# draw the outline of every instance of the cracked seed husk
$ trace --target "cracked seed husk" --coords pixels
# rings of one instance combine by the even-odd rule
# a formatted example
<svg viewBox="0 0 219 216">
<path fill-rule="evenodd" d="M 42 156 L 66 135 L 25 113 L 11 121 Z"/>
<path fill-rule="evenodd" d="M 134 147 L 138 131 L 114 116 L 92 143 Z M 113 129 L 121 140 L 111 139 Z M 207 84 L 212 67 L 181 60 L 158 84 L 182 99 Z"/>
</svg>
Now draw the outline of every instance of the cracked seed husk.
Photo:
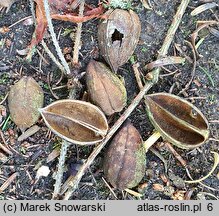
<svg viewBox="0 0 219 216">
<path fill-rule="evenodd" d="M 141 28 L 141 24 L 138 15 L 134 11 L 130 10 L 128 11 L 120 9 L 116 9 L 114 10 L 108 10 L 105 14 L 107 18 L 101 22 L 98 28 L 98 40 L 101 54 L 114 72 L 117 72 L 118 68 L 122 65 L 126 63 L 132 55 L 137 45 L 140 36 Z"/>
<path fill-rule="evenodd" d="M 136 128 L 128 121 L 127 121 L 115 136 L 109 145 L 108 149 L 106 151 L 104 158 L 104 173 L 107 179 L 111 184 L 115 188 L 123 189 L 136 187 L 145 175 L 146 158 L 145 155 L 145 151 L 142 144 L 142 140 L 141 136 Z"/>
<path fill-rule="evenodd" d="M 97 105 L 103 110 L 106 115 L 111 115 L 116 112 L 120 112 L 126 105 L 127 100 L 127 96 L 125 87 L 120 79 L 104 64 L 100 62 L 93 60 L 91 60 L 89 64 L 88 64 L 86 76 L 86 82 L 89 95 L 93 103 Z"/>
<path fill-rule="evenodd" d="M 31 126 L 36 123 L 40 116 L 38 109 L 42 107 L 43 105 L 44 98 L 44 94 L 42 89 L 36 81 L 31 77 L 26 77 L 26 76 L 22 78 L 15 84 L 15 85 L 11 87 L 8 98 L 8 104 L 12 121 L 23 131 L 30 127 Z"/>
</svg>

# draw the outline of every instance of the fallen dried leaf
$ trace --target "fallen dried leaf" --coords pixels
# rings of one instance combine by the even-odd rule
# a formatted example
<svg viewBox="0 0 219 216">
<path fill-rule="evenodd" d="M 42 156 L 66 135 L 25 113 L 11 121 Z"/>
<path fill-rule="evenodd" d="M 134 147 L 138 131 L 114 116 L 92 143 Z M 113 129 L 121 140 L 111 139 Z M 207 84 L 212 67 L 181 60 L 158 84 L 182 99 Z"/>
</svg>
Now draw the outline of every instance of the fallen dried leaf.
<svg viewBox="0 0 219 216">
<path fill-rule="evenodd" d="M 169 181 L 167 177 L 165 176 L 167 175 L 161 174 L 160 176 L 162 180 L 165 184 Z"/>
<path fill-rule="evenodd" d="M 209 22 L 204 22 L 204 24 L 202 24 L 199 26 L 198 27 L 191 35 L 191 41 L 192 45 L 195 50 L 197 56 L 200 57 L 200 56 L 196 48 L 196 40 L 198 36 L 199 32 L 200 31 L 205 28 L 209 27 L 209 26 L 217 23 L 219 22 L 213 21 L 207 21 Z"/>
<path fill-rule="evenodd" d="M 40 130 L 40 127 L 36 125 L 33 126 L 28 129 L 18 137 L 18 141 L 20 142 L 26 139 L 34 134 Z"/>
<path fill-rule="evenodd" d="M 20 173 L 16 172 L 14 173 L 4 182 L 0 188 L 0 194 L 7 188 L 8 188 L 11 184 L 16 178 L 19 174 Z"/>
<path fill-rule="evenodd" d="M 172 199 L 175 200 L 185 200 L 185 197 L 186 191 L 178 190 L 173 194 Z"/>
<path fill-rule="evenodd" d="M 150 70 L 151 70 L 156 67 L 159 67 L 167 65 L 178 64 L 184 64 L 185 62 L 185 58 L 174 56 L 170 56 L 168 57 L 162 58 L 150 63 L 145 66 L 145 69 Z"/>
<path fill-rule="evenodd" d="M 191 16 L 195 16 L 209 9 L 211 9 L 217 6 L 218 6 L 218 4 L 214 2 L 210 3 L 208 3 L 201 5 L 196 8 L 191 12 Z"/>
<path fill-rule="evenodd" d="M 138 188 L 138 192 L 142 194 L 144 194 L 144 193 L 146 190 L 148 186 L 148 184 L 149 183 L 145 182 L 141 184 L 139 184 Z"/>
<path fill-rule="evenodd" d="M 60 100 L 55 102 L 40 110 L 41 115 L 42 115 L 47 126 L 56 134 L 62 138 L 72 143 L 83 145 L 94 144 L 99 142 L 103 139 L 106 134 L 108 130 L 108 126 L 106 118 L 102 111 L 99 108 L 92 104 L 84 101 L 65 99 L 67 100 Z"/>
<path fill-rule="evenodd" d="M 58 147 L 54 149 L 53 150 L 48 156 L 47 159 L 47 163 L 51 162 L 52 161 L 60 155 L 60 148 Z"/>
</svg>

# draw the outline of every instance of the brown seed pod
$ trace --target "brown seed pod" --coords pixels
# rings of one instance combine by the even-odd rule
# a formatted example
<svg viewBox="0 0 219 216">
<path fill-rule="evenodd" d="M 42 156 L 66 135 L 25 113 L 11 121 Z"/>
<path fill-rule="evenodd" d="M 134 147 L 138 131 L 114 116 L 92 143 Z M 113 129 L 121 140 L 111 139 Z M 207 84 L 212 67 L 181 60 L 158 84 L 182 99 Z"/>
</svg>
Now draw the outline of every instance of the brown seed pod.
<svg viewBox="0 0 219 216">
<path fill-rule="evenodd" d="M 42 107 L 43 105 L 44 96 L 42 88 L 41 88 L 35 80 L 31 77 L 23 77 L 22 79 L 18 81 L 15 85 L 11 87 L 8 98 L 8 104 L 12 121 L 23 131 L 33 125 L 38 119 L 40 115 L 38 109 Z"/>
<path fill-rule="evenodd" d="M 133 53 L 138 42 L 140 36 L 141 28 L 141 24 L 138 15 L 134 11 L 130 10 L 128 11 L 120 9 L 116 9 L 114 10 L 110 10 L 105 13 L 107 19 L 101 22 L 98 28 L 98 40 L 101 54 L 114 72 L 118 71 L 118 67 L 126 63 Z"/>
<path fill-rule="evenodd" d="M 157 94 L 146 95 L 146 101 L 148 114 L 151 121 L 157 131 L 161 134 L 164 139 L 177 146 L 184 149 L 188 149 L 197 147 L 203 144 L 207 139 L 209 135 L 209 125 L 207 120 L 200 110 L 192 104 L 185 100 L 177 96 L 171 94 L 163 93 L 155 93 Z"/>
<path fill-rule="evenodd" d="M 104 157 L 104 172 L 106 177 L 113 187 L 121 189 L 132 188 L 136 186 L 141 180 L 145 174 L 146 159 L 145 158 L 145 151 L 142 144 L 142 138 L 137 130 L 130 122 L 126 122 L 119 131 L 113 139 L 110 144 L 108 148 Z"/>
<path fill-rule="evenodd" d="M 62 138 L 72 143 L 81 145 L 85 145 L 94 144 L 99 142 L 103 139 L 107 132 L 108 126 L 106 118 L 102 111 L 97 107 L 87 102 L 76 100 L 64 99 L 66 100 L 60 100 L 55 102 L 40 110 L 40 112 L 45 122 L 50 129 L 56 134 Z"/>
<path fill-rule="evenodd" d="M 91 60 L 87 67 L 86 80 L 89 95 L 94 104 L 98 105 L 104 112 L 106 115 L 110 115 L 116 112 L 119 112 L 125 107 L 127 99 L 127 96 L 125 87 L 118 77 L 113 73 L 112 73 L 110 69 L 102 63 L 94 60 Z"/>
</svg>

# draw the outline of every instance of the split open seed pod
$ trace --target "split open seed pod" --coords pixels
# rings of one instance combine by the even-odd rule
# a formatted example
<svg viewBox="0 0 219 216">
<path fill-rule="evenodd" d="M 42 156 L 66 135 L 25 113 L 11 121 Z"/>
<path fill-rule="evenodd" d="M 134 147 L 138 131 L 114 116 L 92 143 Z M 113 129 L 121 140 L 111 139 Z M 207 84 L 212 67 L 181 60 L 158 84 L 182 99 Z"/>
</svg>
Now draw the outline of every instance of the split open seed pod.
<svg viewBox="0 0 219 216">
<path fill-rule="evenodd" d="M 86 82 L 89 95 L 93 103 L 97 105 L 103 110 L 106 115 L 111 115 L 116 112 L 120 112 L 125 106 L 126 105 L 127 97 L 126 90 L 124 85 L 118 77 L 104 64 L 96 61 L 92 59 L 88 65 L 86 73 Z"/>
<path fill-rule="evenodd" d="M 139 184 L 145 174 L 145 169 L 146 163 L 145 152 L 141 136 L 136 128 L 128 121 L 122 126 L 122 127 L 112 140 L 105 154 L 103 168 L 104 166 L 104 173 L 107 179 L 111 184 L 115 188 L 121 189 L 132 188 Z"/>
<path fill-rule="evenodd" d="M 55 102 L 40 110 L 40 112 L 47 126 L 56 134 L 62 138 L 72 143 L 81 145 L 85 145 L 94 144 L 99 142 L 103 139 L 106 134 L 108 130 L 108 126 L 106 118 L 103 112 L 99 108 L 92 104 L 87 102 L 76 100 L 64 99 L 66 100 L 60 100 Z"/>
<path fill-rule="evenodd" d="M 171 94 L 165 93 L 155 93 L 157 94 L 146 95 L 146 99 L 145 102 L 147 106 L 147 110 L 149 118 L 151 122 L 164 139 L 177 146 L 184 149 L 188 149 L 195 148 L 205 143 L 208 138 L 209 134 L 209 125 L 207 120 L 200 110 L 192 104 L 185 100 L 177 96 Z"/>
<path fill-rule="evenodd" d="M 98 40 L 101 54 L 114 72 L 118 71 L 118 67 L 126 63 L 133 53 L 138 42 L 140 36 L 141 28 L 141 24 L 138 15 L 134 11 L 130 10 L 128 11 L 120 9 L 116 9 L 114 10 L 110 10 L 105 13 L 107 19 L 101 22 L 98 28 Z"/>
</svg>

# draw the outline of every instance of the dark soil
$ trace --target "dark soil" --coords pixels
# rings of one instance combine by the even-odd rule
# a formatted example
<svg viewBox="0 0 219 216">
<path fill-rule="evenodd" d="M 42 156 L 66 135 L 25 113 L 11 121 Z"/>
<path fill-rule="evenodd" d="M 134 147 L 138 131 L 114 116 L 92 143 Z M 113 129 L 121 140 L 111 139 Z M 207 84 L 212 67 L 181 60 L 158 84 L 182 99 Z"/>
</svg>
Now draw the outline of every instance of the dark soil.
<svg viewBox="0 0 219 216">
<path fill-rule="evenodd" d="M 51 199 L 54 182 L 53 176 L 58 162 L 58 158 L 49 163 L 45 161 L 54 148 L 61 145 L 61 139 L 54 134 L 48 135 L 49 130 L 41 118 L 36 124 L 41 127 L 37 133 L 21 142 L 16 141 L 21 132 L 11 120 L 4 124 L 9 114 L 7 100 L 2 104 L 7 109 L 7 115 L 0 118 L 2 134 L 0 140 L 3 144 L 3 137 L 7 145 L 12 148 L 13 156 L 0 151 L 0 186 L 14 173 L 18 171 L 19 175 L 0 195 L 0 199 Z M 202 146 L 196 149 L 188 151 L 174 147 L 177 152 L 187 161 L 191 176 L 196 180 L 208 174 L 214 163 L 212 151 L 219 153 L 218 149 L 219 139 L 219 87 L 219 39 L 205 30 L 199 33 L 206 36 L 198 50 L 202 57 L 198 59 L 194 80 L 190 86 L 184 93 L 179 95 L 191 102 L 200 109 L 210 122 L 211 139 Z M 45 53 L 41 45 L 37 47 L 38 51 L 34 55 L 30 63 L 26 62 L 22 56 L 18 55 L 17 50 L 25 49 L 30 43 L 34 29 L 34 25 L 25 25 L 25 22 L 21 22 L 11 27 L 9 32 L 0 35 L 0 102 L 5 97 L 11 86 L 23 76 L 32 76 L 43 88 L 45 95 L 45 106 L 56 100 L 49 90 L 47 79 L 48 73 L 53 73 L 52 85 L 54 86 L 60 76 L 60 72 L 56 66 Z M 216 199 L 212 196 L 219 197 L 219 167 L 203 182 L 207 187 L 200 184 L 184 184 L 183 179 L 189 179 L 184 168 L 167 148 L 160 139 L 154 148 L 167 160 L 167 172 L 165 172 L 164 163 L 150 151 L 147 154 L 147 169 L 139 187 L 132 189 L 140 192 L 144 195 L 141 199 L 177 199 L 181 194 L 182 200 L 186 192 L 192 194 L 190 199 Z M 142 27 L 140 40 L 134 54 L 135 59 L 140 63 L 141 67 L 155 60 L 177 8 L 181 1 L 151 0 L 154 11 L 145 10 L 140 1 L 135 0 L 133 4 L 133 9 L 139 15 Z M 104 175 L 102 169 L 103 152 L 101 152 L 95 160 L 90 169 L 83 177 L 78 188 L 74 193 L 72 199 L 115 199 L 103 180 Z M 191 1 L 188 7 L 169 51 L 168 55 L 181 55 L 174 47 L 174 43 L 179 44 L 188 57 L 193 58 L 192 50 L 185 41 L 191 41 L 190 35 L 196 28 L 196 20 L 218 20 L 219 14 L 218 8 L 206 11 L 194 17 L 190 16 L 191 11 L 203 1 Z M 177 96 L 191 78 L 192 64 L 187 61 L 184 65 L 178 65 L 167 67 L 170 71 L 178 71 L 170 76 L 161 76 L 158 83 L 148 93 L 161 92 L 171 92 Z M 80 72 L 84 72 L 89 61 L 97 55 L 98 48 L 97 39 L 97 28 L 99 20 L 96 19 L 83 24 L 82 45 L 80 52 L 80 59 L 81 67 Z M 31 15 L 28 1 L 23 0 L 13 4 L 8 13 L 0 11 L 0 27 L 9 26 L 23 18 Z M 129 118 L 145 140 L 152 133 L 153 128 L 148 119 L 142 102 L 129 117 Z M 137 85 L 130 62 L 120 67 L 118 74 L 124 78 L 128 94 L 128 106 L 139 91 Z M 66 161 L 66 170 L 75 165 L 77 160 L 86 160 L 94 146 L 83 147 L 72 145 L 69 150 Z M 69 35 L 62 34 L 71 28 L 74 33 L 77 25 L 67 22 L 53 21 L 56 33 L 60 33 L 59 42 L 61 48 L 72 47 L 74 42 Z M 38 182 L 34 184 L 36 172 L 41 165 L 47 165 L 51 171 L 49 176 L 40 178 Z M 137 199 L 136 197 L 120 190 L 113 190 L 119 199 Z M 53 91 L 60 98 L 67 98 L 69 90 L 65 87 L 60 90 Z M 48 32 L 45 37 L 45 41 L 55 55 L 55 50 Z M 111 126 L 121 114 L 117 114 L 111 120 Z M 164 186 L 164 191 L 157 190 L 155 184 L 160 184 L 159 187 Z M 67 79 L 63 78 L 59 85 L 66 85 Z M 84 87 L 79 97 L 80 99 L 85 89 L 83 77 L 81 81 Z M 160 75 L 169 73 L 164 69 Z M 42 59 L 41 55 L 45 58 L 48 64 Z M 67 58 L 73 57 L 70 52 Z M 68 176 L 67 170 L 63 178 Z M 92 1 L 95 6 L 98 1 Z M 166 176 L 167 182 L 162 177 Z"/>
</svg>

